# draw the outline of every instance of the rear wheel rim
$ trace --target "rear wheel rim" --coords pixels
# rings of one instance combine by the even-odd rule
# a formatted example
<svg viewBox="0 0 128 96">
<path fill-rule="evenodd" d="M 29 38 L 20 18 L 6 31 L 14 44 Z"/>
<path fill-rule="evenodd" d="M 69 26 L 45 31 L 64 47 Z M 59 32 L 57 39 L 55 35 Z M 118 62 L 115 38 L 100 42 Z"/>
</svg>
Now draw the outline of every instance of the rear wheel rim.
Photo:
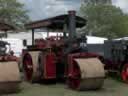
<svg viewBox="0 0 128 96">
<path fill-rule="evenodd" d="M 126 83 L 128 83 L 128 64 L 125 64 L 122 70 L 121 74 L 122 80 Z"/>
<path fill-rule="evenodd" d="M 23 67 L 25 72 L 25 76 L 28 81 L 32 80 L 33 70 L 33 66 L 32 59 L 30 55 L 31 54 L 27 54 L 24 56 L 23 63 Z"/>
</svg>

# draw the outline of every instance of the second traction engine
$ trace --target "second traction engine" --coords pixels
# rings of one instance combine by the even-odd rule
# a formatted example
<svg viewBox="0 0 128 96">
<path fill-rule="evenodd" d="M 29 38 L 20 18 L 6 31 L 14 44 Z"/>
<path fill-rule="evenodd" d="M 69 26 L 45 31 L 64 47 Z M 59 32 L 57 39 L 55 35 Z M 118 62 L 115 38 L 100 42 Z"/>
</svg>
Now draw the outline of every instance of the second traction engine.
<svg viewBox="0 0 128 96">
<path fill-rule="evenodd" d="M 0 43 L 0 71 L 1 69 L 0 76 L 0 93 L 10 93 L 17 92 L 18 89 L 19 91 L 19 87 L 21 86 L 19 86 L 21 81 L 19 69 L 18 64 L 18 59 L 17 57 L 13 55 L 13 51 L 11 51 L 9 47 L 10 47 L 10 44 L 6 42 L 1 40 Z"/>
<path fill-rule="evenodd" d="M 82 23 L 82 21 L 86 22 L 85 20 L 80 17 L 76 16 L 75 15 L 75 11 L 69 11 L 69 15 L 64 15 L 53 18 L 48 19 L 43 21 L 38 22 L 34 22 L 26 26 L 30 27 L 28 28 L 33 30 L 33 27 L 36 28 L 46 27 L 50 29 L 62 29 L 66 25 L 69 31 L 68 36 L 66 36 L 64 31 L 63 36 L 59 36 L 49 37 L 44 40 L 45 39 L 37 39 L 35 40 L 35 44 L 31 46 L 27 46 L 27 50 L 24 50 L 23 58 L 23 66 L 26 80 L 33 82 L 34 81 L 40 81 L 63 80 L 65 79 L 68 86 L 73 89 L 81 90 L 94 89 L 98 89 L 102 87 L 104 80 L 104 69 L 103 65 L 98 58 L 99 58 L 99 55 L 87 52 L 86 41 L 86 37 L 82 36 L 78 38 L 76 35 L 76 27 L 78 27 L 86 25 Z M 46 22 L 48 20 L 47 24 Z"/>
</svg>

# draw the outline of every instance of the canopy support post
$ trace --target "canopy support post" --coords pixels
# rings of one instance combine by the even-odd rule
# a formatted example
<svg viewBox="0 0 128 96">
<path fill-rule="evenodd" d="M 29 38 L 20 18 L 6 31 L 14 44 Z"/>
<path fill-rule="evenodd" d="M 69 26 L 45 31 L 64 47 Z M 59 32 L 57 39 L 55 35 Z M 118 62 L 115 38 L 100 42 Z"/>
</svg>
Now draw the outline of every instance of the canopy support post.
<svg viewBox="0 0 128 96">
<path fill-rule="evenodd" d="M 32 45 L 34 45 L 34 29 L 32 29 Z"/>
</svg>

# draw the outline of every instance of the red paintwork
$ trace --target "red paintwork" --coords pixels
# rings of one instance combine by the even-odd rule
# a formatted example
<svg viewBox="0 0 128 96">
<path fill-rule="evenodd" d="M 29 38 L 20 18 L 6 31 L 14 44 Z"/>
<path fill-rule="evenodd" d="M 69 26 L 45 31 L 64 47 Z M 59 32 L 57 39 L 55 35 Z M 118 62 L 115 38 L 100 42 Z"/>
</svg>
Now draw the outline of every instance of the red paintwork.
<svg viewBox="0 0 128 96">
<path fill-rule="evenodd" d="M 33 64 L 31 55 L 28 53 L 24 55 L 23 61 L 23 65 L 25 73 L 26 78 L 29 82 L 30 81 L 32 80 L 33 70 Z"/>
<path fill-rule="evenodd" d="M 17 61 L 18 63 L 19 59 L 15 56 L 10 55 L 6 55 L 4 56 L 0 56 L 0 62 L 2 62 L 13 61 Z"/>
<path fill-rule="evenodd" d="M 68 83 L 69 87 L 73 88 L 74 89 L 78 88 L 80 85 L 80 81 L 81 75 L 80 77 L 81 73 L 80 75 L 80 69 L 78 65 L 77 66 L 77 62 L 76 64 L 73 60 L 71 60 L 72 64 L 68 65 L 70 66 L 68 72 L 69 72 L 68 75 Z M 72 63 L 72 61 L 73 61 L 73 62 Z"/>
<path fill-rule="evenodd" d="M 38 48 L 50 48 L 54 46 L 60 46 L 64 44 L 63 38 L 61 37 L 56 36 L 52 36 L 48 38 L 45 39 L 47 40 L 41 39 L 37 39 L 35 40 L 35 44 L 37 47 Z"/>
<path fill-rule="evenodd" d="M 49 53 L 45 56 L 47 57 L 43 57 L 45 58 L 45 62 L 43 63 L 44 65 L 44 78 L 47 79 L 53 79 L 51 78 L 55 79 L 56 77 L 56 69 L 55 58 L 55 54 L 53 53 Z"/>
<path fill-rule="evenodd" d="M 46 47 L 46 41 L 43 39 L 37 39 L 36 38 L 35 43 L 39 48 L 43 48 Z"/>
<path fill-rule="evenodd" d="M 128 64 L 125 64 L 121 72 L 121 76 L 123 81 L 126 83 L 128 83 Z"/>
</svg>

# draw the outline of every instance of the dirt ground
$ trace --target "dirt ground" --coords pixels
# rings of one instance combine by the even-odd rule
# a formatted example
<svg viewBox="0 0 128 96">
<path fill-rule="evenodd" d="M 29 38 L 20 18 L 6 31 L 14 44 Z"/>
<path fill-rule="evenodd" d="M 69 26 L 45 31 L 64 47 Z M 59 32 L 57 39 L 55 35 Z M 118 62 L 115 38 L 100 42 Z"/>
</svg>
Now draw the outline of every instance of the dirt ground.
<svg viewBox="0 0 128 96">
<path fill-rule="evenodd" d="M 4 96 L 128 96 L 128 85 L 120 82 L 111 78 L 107 78 L 104 83 L 104 85 L 102 89 L 94 91 L 83 91 L 81 92 L 72 90 L 67 88 L 66 85 L 62 84 L 58 84 L 46 85 L 35 84 L 31 84 L 24 82 L 21 84 L 21 91 L 19 93 L 15 94 L 1 95 Z"/>
</svg>

